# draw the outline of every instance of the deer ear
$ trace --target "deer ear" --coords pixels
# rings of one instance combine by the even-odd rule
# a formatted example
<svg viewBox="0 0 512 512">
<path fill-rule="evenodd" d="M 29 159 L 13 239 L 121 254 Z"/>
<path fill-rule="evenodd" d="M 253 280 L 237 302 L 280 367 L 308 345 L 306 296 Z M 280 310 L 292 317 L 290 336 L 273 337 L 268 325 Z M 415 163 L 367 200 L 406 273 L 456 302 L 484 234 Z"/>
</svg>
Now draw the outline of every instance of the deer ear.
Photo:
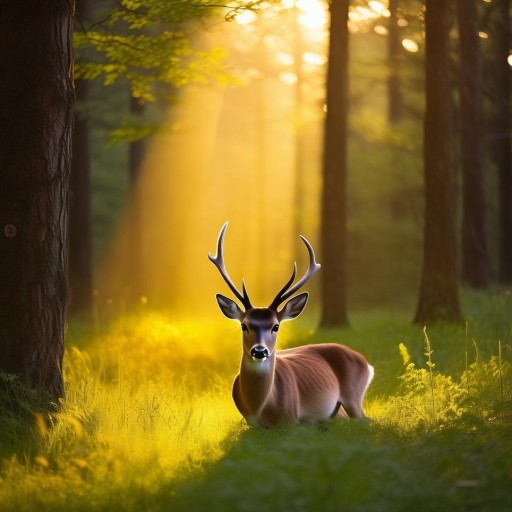
<svg viewBox="0 0 512 512">
<path fill-rule="evenodd" d="M 304 292 L 296 296 L 289 300 L 278 314 L 279 321 L 293 319 L 300 315 L 306 305 L 308 298 L 308 293 Z"/>
<path fill-rule="evenodd" d="M 236 302 L 229 298 L 220 294 L 216 294 L 216 298 L 219 306 L 222 312 L 227 318 L 241 321 L 244 315 L 244 313 L 236 303 Z"/>
</svg>

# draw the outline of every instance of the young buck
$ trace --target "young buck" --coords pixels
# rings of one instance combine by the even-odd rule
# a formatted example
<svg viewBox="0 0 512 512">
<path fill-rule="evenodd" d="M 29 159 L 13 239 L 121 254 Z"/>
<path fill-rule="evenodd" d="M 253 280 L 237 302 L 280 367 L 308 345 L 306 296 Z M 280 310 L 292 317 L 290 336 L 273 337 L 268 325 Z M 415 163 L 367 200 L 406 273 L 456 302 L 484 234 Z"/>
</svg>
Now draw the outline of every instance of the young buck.
<svg viewBox="0 0 512 512">
<path fill-rule="evenodd" d="M 268 427 L 281 423 L 298 422 L 318 422 L 334 417 L 364 417 L 362 406 L 363 397 L 373 377 L 373 368 L 362 355 L 345 346 L 333 343 L 308 345 L 281 351 L 275 351 L 280 322 L 296 318 L 305 307 L 309 293 L 304 292 L 292 298 L 278 311 L 278 307 L 300 289 L 321 266 L 316 262 L 313 248 L 305 238 L 300 236 L 308 250 L 310 261 L 308 271 L 297 283 L 292 286 L 296 276 L 296 263 L 290 279 L 267 308 L 253 307 L 248 296 L 244 280 L 241 293 L 234 285 L 225 268 L 223 253 L 223 242 L 228 223 L 226 221 L 219 234 L 216 256 L 208 255 L 210 260 L 216 265 L 226 283 L 245 309 L 245 312 L 233 300 L 220 294 L 216 295 L 217 301 L 224 315 L 241 323 L 243 342 L 243 352 L 240 372 L 234 382 L 232 394 L 235 404 L 248 423 Z"/>
</svg>

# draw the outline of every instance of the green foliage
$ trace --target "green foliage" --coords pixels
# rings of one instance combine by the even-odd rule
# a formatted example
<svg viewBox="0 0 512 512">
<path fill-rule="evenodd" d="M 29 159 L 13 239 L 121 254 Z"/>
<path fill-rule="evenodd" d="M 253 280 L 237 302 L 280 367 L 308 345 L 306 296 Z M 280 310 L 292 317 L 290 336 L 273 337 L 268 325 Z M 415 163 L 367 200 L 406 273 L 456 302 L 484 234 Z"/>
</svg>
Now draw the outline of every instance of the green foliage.
<svg viewBox="0 0 512 512">
<path fill-rule="evenodd" d="M 458 379 L 436 372 L 432 357 L 433 350 L 425 328 L 425 344 L 426 368 L 417 368 L 404 344 L 400 343 L 399 348 L 404 363 L 404 371 L 400 378 L 401 384 L 397 393 L 391 396 L 380 413 L 383 424 L 391 425 L 406 434 L 415 433 L 423 434 L 436 430 L 456 427 L 460 425 L 470 424 L 475 421 L 508 422 L 512 411 L 512 365 L 497 356 L 492 356 L 489 360 L 484 362 L 478 359 L 467 368 Z"/>
<path fill-rule="evenodd" d="M 232 403 L 229 388 L 239 365 L 238 330 L 223 322 L 218 324 L 174 318 L 144 309 L 109 324 L 103 321 L 106 311 L 94 325 L 70 324 L 64 364 L 67 397 L 60 412 L 42 415 L 29 391 L 18 385 L 14 394 L 0 394 L 0 505 L 2 511 L 181 510 L 265 510 L 337 510 L 340 503 L 349 511 L 435 510 L 441 502 L 446 510 L 505 511 L 512 506 L 510 490 L 512 445 L 512 377 L 509 341 L 497 343 L 495 335 L 510 332 L 510 319 L 502 310 L 511 306 L 502 292 L 493 301 L 485 294 L 469 297 L 467 309 L 473 319 L 467 329 L 437 325 L 424 332 L 411 324 L 407 315 L 386 310 L 355 315 L 353 328 L 333 331 L 294 333 L 294 341 L 342 341 L 364 353 L 377 370 L 364 407 L 371 421 L 330 421 L 322 425 L 285 426 L 268 430 L 246 427 Z M 472 351 L 473 342 L 465 343 L 469 332 L 478 342 L 478 353 Z M 479 315 L 486 316 L 488 323 L 479 323 Z M 477 312 L 482 300 L 487 308 Z"/>
<path fill-rule="evenodd" d="M 203 28 L 204 19 L 218 16 L 219 5 L 209 0 L 122 0 L 121 5 L 110 12 L 103 24 L 95 25 L 91 28 L 83 27 L 75 32 L 75 47 L 77 54 L 75 77 L 91 80 L 101 77 L 105 86 L 112 85 L 122 78 L 127 79 L 130 84 L 132 96 L 147 102 L 155 101 L 157 92 L 154 85 L 158 83 L 173 87 L 180 87 L 192 82 L 206 83 L 213 79 L 224 81 L 229 79 L 223 64 L 225 51 L 218 49 L 203 51 L 194 44 L 194 37 L 199 29 Z"/>
</svg>

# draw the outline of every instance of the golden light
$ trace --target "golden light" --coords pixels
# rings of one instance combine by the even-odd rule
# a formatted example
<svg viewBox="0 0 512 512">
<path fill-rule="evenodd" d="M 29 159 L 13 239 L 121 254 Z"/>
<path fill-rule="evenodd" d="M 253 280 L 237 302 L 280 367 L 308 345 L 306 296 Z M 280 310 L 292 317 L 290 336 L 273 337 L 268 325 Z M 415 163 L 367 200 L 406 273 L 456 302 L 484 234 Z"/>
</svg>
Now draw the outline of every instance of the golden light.
<svg viewBox="0 0 512 512">
<path fill-rule="evenodd" d="M 237 14 L 235 22 L 212 28 L 196 44 L 210 48 L 227 48 L 229 65 L 238 83 L 228 87 L 223 83 L 216 86 L 191 85 L 179 91 L 179 107 L 170 109 L 168 129 L 164 129 L 153 139 L 118 231 L 108 250 L 98 275 L 98 306 L 112 315 L 134 301 L 138 310 L 171 307 L 177 316 L 197 315 L 199 308 L 206 319 L 219 316 L 214 294 L 223 291 L 222 284 L 207 257 L 208 251 L 213 252 L 219 228 L 226 220 L 230 220 L 230 236 L 226 248 L 231 276 L 239 282 L 245 277 L 253 303 L 266 302 L 287 277 L 296 239 L 295 136 L 297 125 L 295 88 L 299 82 L 307 92 L 302 109 L 317 137 L 306 150 L 305 161 L 313 161 L 317 144 L 321 143 L 322 124 L 317 98 L 322 92 L 323 84 L 317 69 L 326 62 L 324 38 L 328 13 L 324 0 L 291 3 L 294 9 L 278 19 L 259 11 L 246 10 Z M 309 197 L 310 210 L 300 229 L 314 239 L 318 215 L 315 200 L 321 182 L 312 177 L 313 185 L 302 194 Z M 294 47 L 298 16 L 309 27 L 322 27 L 310 30 L 299 26 L 300 48 Z M 276 23 L 289 23 L 282 31 L 274 29 Z M 301 63 L 301 77 L 292 67 Z M 279 222 L 274 222 L 275 211 L 280 211 Z M 279 251 L 275 250 L 273 239 L 279 240 Z M 197 304 L 197 290 L 201 293 L 201 303 Z M 270 63 L 263 51 L 273 55 Z"/>
<path fill-rule="evenodd" d="M 302 57 L 304 62 L 307 64 L 318 66 L 325 64 L 327 62 L 327 58 L 323 55 L 313 52 L 305 52 Z"/>
<path fill-rule="evenodd" d="M 376 12 L 372 9 L 366 7 L 360 6 L 356 6 L 355 10 L 364 20 L 373 19 L 379 17 L 379 13 Z"/>
<path fill-rule="evenodd" d="M 380 35 L 388 35 L 389 31 L 386 26 L 380 25 L 376 25 L 374 28 L 375 33 L 379 34 Z"/>
<path fill-rule="evenodd" d="M 403 27 L 408 26 L 408 22 L 407 20 L 403 18 L 399 18 L 397 22 L 398 26 Z"/>
<path fill-rule="evenodd" d="M 296 74 L 291 72 L 284 72 L 279 74 L 279 80 L 288 85 L 293 85 L 297 83 L 298 79 Z"/>
<path fill-rule="evenodd" d="M 253 23 L 256 19 L 257 16 L 253 11 L 249 10 L 244 10 L 244 11 L 236 15 L 234 19 L 237 23 L 241 25 L 245 25 Z"/>
<path fill-rule="evenodd" d="M 489 37 L 489 36 L 486 32 L 482 31 L 478 31 L 480 32 L 478 34 L 480 38 L 484 39 L 488 39 Z"/>
<path fill-rule="evenodd" d="M 297 20 L 299 24 L 306 28 L 313 29 L 320 29 L 326 26 L 328 21 L 328 17 L 324 2 L 317 0 L 297 0 L 296 6 L 302 13 L 298 16 Z"/>
<path fill-rule="evenodd" d="M 510 54 L 507 59 L 508 64 L 511 66 L 512 66 L 512 54 Z"/>
<path fill-rule="evenodd" d="M 349 20 L 347 24 L 348 28 L 348 29 L 350 33 L 355 33 L 359 32 L 359 28 L 356 22 L 355 22 L 350 19 Z"/>
<path fill-rule="evenodd" d="M 276 59 L 282 64 L 286 66 L 290 66 L 294 64 L 294 57 L 290 54 L 283 52 L 278 52 L 276 55 Z"/>
<path fill-rule="evenodd" d="M 402 45 L 405 50 L 409 52 L 414 53 L 418 52 L 419 48 L 418 44 L 414 41 L 406 38 L 402 40 Z"/>
<path fill-rule="evenodd" d="M 386 11 L 386 6 L 383 2 L 375 0 L 370 0 L 368 3 L 371 9 L 375 11 L 376 13 L 381 14 L 385 9 Z"/>
</svg>

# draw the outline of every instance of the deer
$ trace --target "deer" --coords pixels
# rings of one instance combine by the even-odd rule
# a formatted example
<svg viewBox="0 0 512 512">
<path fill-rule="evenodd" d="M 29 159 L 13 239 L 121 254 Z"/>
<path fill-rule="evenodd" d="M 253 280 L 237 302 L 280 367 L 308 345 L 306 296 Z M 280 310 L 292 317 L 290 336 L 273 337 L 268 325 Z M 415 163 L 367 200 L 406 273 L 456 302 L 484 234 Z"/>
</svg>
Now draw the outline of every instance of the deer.
<svg viewBox="0 0 512 512">
<path fill-rule="evenodd" d="M 309 255 L 309 267 L 303 277 L 294 284 L 298 265 L 293 264 L 292 276 L 278 293 L 268 307 L 253 307 L 248 295 L 244 279 L 242 282 L 242 293 L 238 290 L 226 271 L 223 252 L 224 237 L 228 226 L 227 221 L 221 228 L 218 238 L 216 256 L 208 255 L 209 259 L 216 266 L 224 280 L 244 309 L 233 300 L 221 294 L 216 294 L 216 299 L 221 311 L 227 318 L 240 322 L 242 333 L 242 358 L 239 372 L 233 384 L 232 396 L 237 408 L 248 424 L 268 428 L 279 424 L 300 423 L 320 423 L 334 417 L 342 419 L 365 417 L 362 406 L 363 398 L 373 378 L 374 369 L 361 354 L 344 345 L 333 343 L 310 344 L 283 350 L 276 350 L 277 336 L 281 322 L 298 318 L 308 302 L 308 292 L 303 292 L 294 296 L 320 268 L 311 244 L 301 235 Z"/>
</svg>

